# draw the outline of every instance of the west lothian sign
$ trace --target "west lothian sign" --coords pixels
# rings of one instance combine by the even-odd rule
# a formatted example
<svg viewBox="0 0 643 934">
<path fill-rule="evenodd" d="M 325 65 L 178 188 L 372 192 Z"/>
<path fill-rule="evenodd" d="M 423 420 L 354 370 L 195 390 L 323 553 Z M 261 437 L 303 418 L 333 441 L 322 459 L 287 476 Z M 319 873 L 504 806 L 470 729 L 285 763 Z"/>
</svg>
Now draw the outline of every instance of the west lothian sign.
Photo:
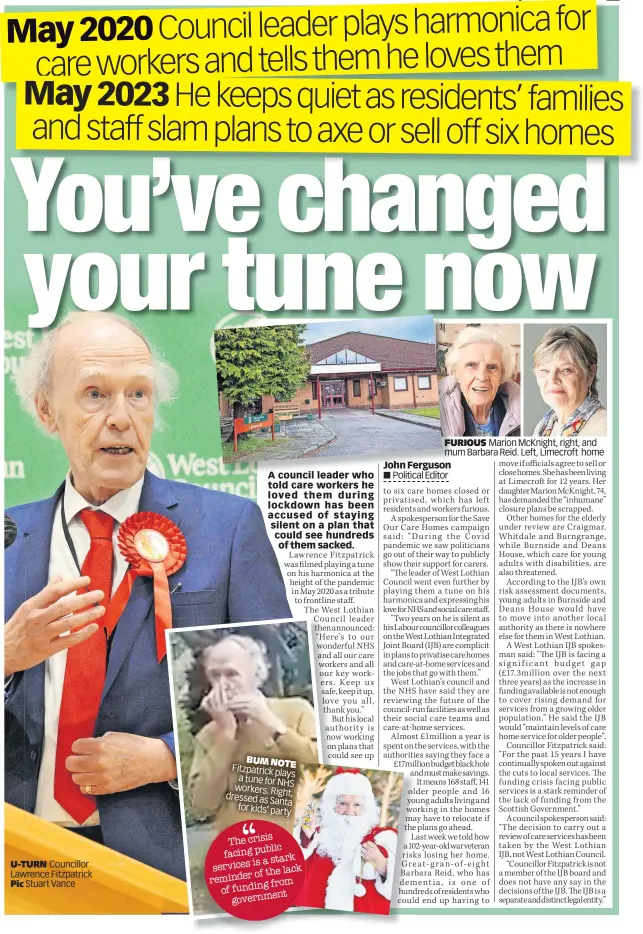
<svg viewBox="0 0 643 934">
<path fill-rule="evenodd" d="M 234 452 L 237 453 L 238 449 L 238 435 L 258 429 L 271 428 L 272 441 L 275 441 L 274 418 L 273 412 L 263 415 L 247 416 L 234 419 Z"/>
</svg>

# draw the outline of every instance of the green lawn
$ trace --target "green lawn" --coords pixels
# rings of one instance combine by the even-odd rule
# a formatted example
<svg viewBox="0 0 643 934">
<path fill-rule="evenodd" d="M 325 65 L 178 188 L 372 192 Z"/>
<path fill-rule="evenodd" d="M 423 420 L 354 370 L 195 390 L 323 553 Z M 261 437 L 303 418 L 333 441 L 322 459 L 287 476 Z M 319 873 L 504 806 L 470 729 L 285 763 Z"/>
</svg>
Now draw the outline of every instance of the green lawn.
<svg viewBox="0 0 643 934">
<path fill-rule="evenodd" d="M 415 408 L 399 410 L 407 414 L 420 415 L 420 416 L 429 417 L 440 418 L 439 406 L 433 406 L 435 407 Z"/>
<path fill-rule="evenodd" d="M 247 433 L 245 438 L 238 440 L 238 451 L 235 456 L 233 441 L 232 439 L 226 442 L 222 445 L 222 455 L 225 460 L 230 460 L 234 458 L 245 457 L 253 453 L 286 441 L 287 437 L 282 437 L 277 432 L 274 443 L 270 436 L 266 437 L 253 433 Z"/>
</svg>

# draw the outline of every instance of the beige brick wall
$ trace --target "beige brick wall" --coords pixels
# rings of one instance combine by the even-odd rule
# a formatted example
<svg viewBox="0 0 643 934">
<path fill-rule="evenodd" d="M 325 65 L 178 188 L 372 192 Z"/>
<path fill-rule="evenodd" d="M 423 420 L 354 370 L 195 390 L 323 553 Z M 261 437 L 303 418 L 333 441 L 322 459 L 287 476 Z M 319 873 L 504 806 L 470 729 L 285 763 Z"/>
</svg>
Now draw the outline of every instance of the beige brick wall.
<svg viewBox="0 0 643 934">
<path fill-rule="evenodd" d="M 413 408 L 414 402 L 413 384 L 415 387 L 415 406 L 420 407 L 438 405 L 438 397 L 437 378 L 435 374 L 431 374 L 430 379 L 431 383 L 429 389 L 419 389 L 418 382 L 418 374 L 399 374 L 387 374 L 386 400 L 385 405 L 390 408 Z M 395 377 L 400 378 L 406 377 L 407 390 L 395 390 L 394 385 Z"/>
<path fill-rule="evenodd" d="M 316 400 L 313 399 L 313 391 L 311 382 L 309 382 L 299 388 L 293 397 L 289 402 L 293 405 L 297 405 L 300 409 L 301 413 L 316 411 L 317 405 Z M 274 396 L 265 394 L 262 398 L 262 412 L 267 412 L 272 408 L 274 408 L 275 402 Z M 305 402 L 306 398 L 310 400 L 310 405 L 306 406 Z"/>
<path fill-rule="evenodd" d="M 311 411 L 317 406 L 317 402 L 313 397 L 313 387 L 311 382 L 307 382 L 304 386 L 299 388 L 294 398 L 294 402 L 299 405 L 301 412 Z M 305 401 L 306 399 L 310 400 L 310 405 L 306 406 Z"/>
<path fill-rule="evenodd" d="M 360 395 L 356 396 L 354 392 L 354 383 L 358 379 L 348 378 L 348 396 L 347 398 L 348 405 L 353 408 L 371 408 L 371 401 L 369 397 L 369 381 L 368 377 L 359 377 L 360 391 Z M 376 407 L 381 407 L 381 392 L 379 389 L 374 399 Z"/>
<path fill-rule="evenodd" d="M 394 374 L 383 374 L 373 377 L 374 386 L 377 380 L 386 379 L 387 387 L 378 387 L 375 396 L 375 408 L 406 408 L 413 407 L 413 393 L 411 379 L 415 381 L 416 392 L 415 393 L 417 407 L 438 405 L 437 376 L 431 373 L 431 387 L 427 390 L 418 389 L 418 374 L 397 374 L 397 376 L 407 376 L 407 391 L 394 391 Z M 369 377 L 360 376 L 360 396 L 354 394 L 354 378 L 347 377 L 347 405 L 352 408 L 371 408 L 369 396 Z M 309 381 L 297 391 L 290 403 L 299 407 L 301 413 L 317 412 L 317 402 L 313 394 L 313 382 Z M 219 406 L 222 417 L 231 415 L 231 407 L 223 395 L 219 393 Z M 262 398 L 262 412 L 267 413 L 275 404 L 274 396 L 265 394 Z M 306 399 L 310 399 L 310 406 L 305 404 Z"/>
</svg>

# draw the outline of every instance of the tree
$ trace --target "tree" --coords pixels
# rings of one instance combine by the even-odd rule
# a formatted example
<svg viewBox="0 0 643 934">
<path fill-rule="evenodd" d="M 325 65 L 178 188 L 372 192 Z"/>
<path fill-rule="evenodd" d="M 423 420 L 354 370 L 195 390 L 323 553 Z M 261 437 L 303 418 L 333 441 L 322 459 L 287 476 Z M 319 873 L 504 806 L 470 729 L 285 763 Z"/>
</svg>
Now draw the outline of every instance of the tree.
<svg viewBox="0 0 643 934">
<path fill-rule="evenodd" d="M 307 352 L 302 340 L 306 324 L 225 329 L 215 332 L 215 349 L 218 389 L 234 408 L 235 416 L 254 399 L 263 395 L 273 395 L 276 401 L 288 401 L 308 379 L 310 365 Z"/>
<path fill-rule="evenodd" d="M 399 803 L 402 793 L 403 777 L 400 773 L 390 772 L 373 772 L 371 780 L 374 786 L 374 792 L 380 803 L 380 826 L 386 826 L 390 824 L 397 826 L 399 815 Z"/>
<path fill-rule="evenodd" d="M 296 790 L 295 825 L 303 820 L 308 809 L 313 813 L 315 809 L 314 798 L 322 792 L 328 779 L 333 775 L 333 769 L 323 765 L 312 766 L 306 765 L 300 767 L 299 779 Z"/>
</svg>

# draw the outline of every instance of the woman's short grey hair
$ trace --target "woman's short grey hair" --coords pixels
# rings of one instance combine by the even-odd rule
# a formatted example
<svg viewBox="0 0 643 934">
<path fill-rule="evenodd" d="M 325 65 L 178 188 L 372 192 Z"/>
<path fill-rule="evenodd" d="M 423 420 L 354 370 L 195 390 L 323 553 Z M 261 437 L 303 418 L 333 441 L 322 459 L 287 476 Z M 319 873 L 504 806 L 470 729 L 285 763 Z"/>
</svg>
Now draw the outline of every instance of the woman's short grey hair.
<svg viewBox="0 0 643 934">
<path fill-rule="evenodd" d="M 14 377 L 14 384 L 24 410 L 40 424 L 36 404 L 38 398 L 46 398 L 52 390 L 53 368 L 53 360 L 57 335 L 66 327 L 80 319 L 87 320 L 88 316 L 102 322 L 107 319 L 118 322 L 138 336 L 150 352 L 154 375 L 154 399 L 157 404 L 170 403 L 176 398 L 179 378 L 176 372 L 152 346 L 144 334 L 126 318 L 110 312 L 86 312 L 76 311 L 68 314 L 59 326 L 48 331 L 39 342 L 34 345 L 26 357 Z"/>
<path fill-rule="evenodd" d="M 268 680 L 270 668 L 267 651 L 266 647 L 263 642 L 247 636 L 230 635 L 226 636 L 216 643 L 208 647 L 206 651 L 218 648 L 226 644 L 230 645 L 234 645 L 246 653 L 251 659 L 253 663 L 256 682 L 259 688 Z"/>
<path fill-rule="evenodd" d="M 445 356 L 445 366 L 448 374 L 453 376 L 460 359 L 460 354 L 464 347 L 478 343 L 493 343 L 500 349 L 502 357 L 501 383 L 513 378 L 515 371 L 515 351 L 502 332 L 497 328 L 485 326 L 475 326 L 469 325 L 458 334 Z"/>
<path fill-rule="evenodd" d="M 597 370 L 598 354 L 596 346 L 592 338 L 585 332 L 575 326 L 550 328 L 541 339 L 533 353 L 534 371 L 547 360 L 563 352 L 567 352 L 572 360 L 582 371 L 587 379 L 592 380 L 588 391 L 589 395 L 598 395 L 597 382 Z"/>
</svg>

